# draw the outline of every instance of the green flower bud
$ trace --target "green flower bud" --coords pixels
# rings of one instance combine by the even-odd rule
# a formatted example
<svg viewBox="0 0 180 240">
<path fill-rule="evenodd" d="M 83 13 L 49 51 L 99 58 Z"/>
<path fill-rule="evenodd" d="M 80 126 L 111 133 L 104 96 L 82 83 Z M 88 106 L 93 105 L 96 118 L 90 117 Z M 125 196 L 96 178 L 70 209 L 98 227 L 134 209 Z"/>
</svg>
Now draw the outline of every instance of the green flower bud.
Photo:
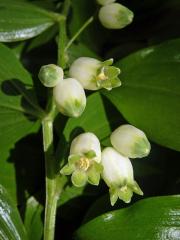
<svg viewBox="0 0 180 240">
<path fill-rule="evenodd" d="M 98 185 L 100 180 L 100 176 L 102 172 L 102 165 L 100 164 L 101 158 L 101 152 L 100 143 L 97 137 L 92 133 L 83 133 L 78 136 L 72 141 L 70 149 L 70 155 L 68 159 L 68 163 L 61 169 L 60 173 L 64 175 L 71 175 L 72 173 L 71 179 L 73 184 L 77 187 L 82 187 L 88 182 L 93 185 Z"/>
<path fill-rule="evenodd" d="M 97 0 L 97 3 L 101 5 L 105 5 L 115 2 L 117 0 Z"/>
<path fill-rule="evenodd" d="M 63 80 L 64 73 L 62 68 L 58 66 L 53 64 L 48 64 L 50 65 L 45 65 L 41 67 L 39 72 L 38 76 L 42 84 L 47 87 L 55 87 L 59 82 Z"/>
<path fill-rule="evenodd" d="M 133 12 L 126 7 L 118 3 L 111 3 L 113 4 L 109 4 L 102 7 L 101 8 L 99 12 L 99 19 L 101 23 L 105 28 L 112 29 L 121 29 L 125 27 L 131 23 L 134 17 Z"/>
<path fill-rule="evenodd" d="M 69 73 L 70 76 L 77 79 L 82 85 L 84 89 L 91 90 L 97 90 L 101 88 L 106 88 L 104 89 L 110 90 L 115 87 L 117 87 L 121 85 L 121 81 L 119 80 L 118 76 L 120 73 L 120 69 L 109 65 L 112 65 L 113 61 L 113 59 L 105 60 L 107 61 L 102 62 L 96 59 L 87 57 L 80 57 L 74 61 L 70 68 Z"/>
<path fill-rule="evenodd" d="M 125 156 L 131 158 L 141 158 L 146 156 L 149 154 L 151 147 L 149 142 L 144 132 L 131 125 L 127 124 L 126 124 L 119 127 L 112 133 L 110 137 L 111 143 L 116 150 Z"/>
<path fill-rule="evenodd" d="M 106 147 L 102 152 L 102 159 L 103 171 L 102 175 L 104 180 L 109 187 L 110 197 L 112 207 L 116 202 L 118 198 L 122 200 L 126 203 L 129 203 L 134 192 L 140 195 L 144 195 L 136 181 L 134 180 L 133 169 L 132 165 L 129 159 L 128 158 L 123 156 L 118 152 L 114 149 L 110 147 Z"/>
<path fill-rule="evenodd" d="M 86 98 L 84 90 L 79 82 L 75 79 L 71 78 L 68 78 L 61 81 L 54 87 L 53 92 L 54 99 L 57 107 L 60 112 L 65 115 L 71 117 L 79 117 L 83 112 L 85 108 L 86 104 Z"/>
</svg>

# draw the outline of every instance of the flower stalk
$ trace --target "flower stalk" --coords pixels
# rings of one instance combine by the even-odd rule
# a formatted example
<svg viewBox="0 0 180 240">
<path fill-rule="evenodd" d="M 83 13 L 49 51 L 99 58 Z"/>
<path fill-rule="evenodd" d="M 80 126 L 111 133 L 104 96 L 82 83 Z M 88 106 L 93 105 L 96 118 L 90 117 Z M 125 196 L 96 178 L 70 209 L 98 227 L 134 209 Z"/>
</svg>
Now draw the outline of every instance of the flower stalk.
<svg viewBox="0 0 180 240">
<path fill-rule="evenodd" d="M 54 240 L 55 228 L 56 211 L 57 207 L 57 201 L 63 188 L 64 184 L 64 178 L 60 179 L 60 178 L 56 173 L 56 163 L 54 155 L 53 136 L 53 123 L 55 115 L 56 110 L 51 93 L 49 100 L 50 104 L 46 107 L 48 112 L 46 117 L 42 120 L 43 140 L 44 152 L 45 158 L 46 190 L 45 216 L 44 221 L 44 240 Z M 64 2 L 64 6 L 62 14 L 64 15 L 64 19 L 61 21 L 59 21 L 59 27 L 58 50 L 58 59 L 57 61 L 59 66 L 63 69 L 65 68 L 66 64 L 65 48 L 66 42 L 66 18 L 68 14 L 71 1 L 67 0 Z"/>
<path fill-rule="evenodd" d="M 46 198 L 45 211 L 44 240 L 53 240 L 54 238 L 55 221 L 56 209 L 57 200 L 56 191 L 56 181 L 54 167 L 54 160 L 53 153 L 54 155 L 53 142 L 53 126 L 52 119 L 44 119 L 42 123 L 43 133 L 43 141 L 45 157 L 45 162 L 46 182 Z"/>
</svg>

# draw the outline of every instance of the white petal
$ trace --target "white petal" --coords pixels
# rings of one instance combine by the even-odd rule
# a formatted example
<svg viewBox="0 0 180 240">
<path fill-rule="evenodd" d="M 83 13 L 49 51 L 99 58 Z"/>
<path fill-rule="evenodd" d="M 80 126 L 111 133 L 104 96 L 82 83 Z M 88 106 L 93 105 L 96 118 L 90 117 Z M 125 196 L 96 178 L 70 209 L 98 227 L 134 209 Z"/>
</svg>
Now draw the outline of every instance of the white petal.
<svg viewBox="0 0 180 240">
<path fill-rule="evenodd" d="M 96 157 L 92 159 L 98 162 L 102 161 L 101 160 L 101 149 L 99 139 L 93 133 L 87 132 L 88 133 L 83 133 L 78 136 L 72 141 L 70 149 L 70 155 L 75 154 L 83 154 L 89 152 L 91 150 L 92 150 L 96 153 Z"/>
<path fill-rule="evenodd" d="M 97 70 L 101 65 L 100 66 L 101 62 L 98 60 L 93 58 L 85 57 L 80 57 L 73 62 L 69 70 L 69 74 L 71 78 L 72 77 L 76 79 L 81 83 L 84 88 L 84 89 L 93 90 L 97 90 L 98 88 L 96 84 L 96 81 L 93 81 L 96 76 L 97 72 Z"/>
<path fill-rule="evenodd" d="M 102 152 L 102 164 L 104 169 L 103 170 L 103 177 L 105 181 L 109 187 L 114 186 L 122 186 L 126 183 L 130 183 L 134 181 L 133 170 L 132 164 L 128 158 L 123 156 L 114 149 L 111 147 L 106 147 Z"/>
</svg>

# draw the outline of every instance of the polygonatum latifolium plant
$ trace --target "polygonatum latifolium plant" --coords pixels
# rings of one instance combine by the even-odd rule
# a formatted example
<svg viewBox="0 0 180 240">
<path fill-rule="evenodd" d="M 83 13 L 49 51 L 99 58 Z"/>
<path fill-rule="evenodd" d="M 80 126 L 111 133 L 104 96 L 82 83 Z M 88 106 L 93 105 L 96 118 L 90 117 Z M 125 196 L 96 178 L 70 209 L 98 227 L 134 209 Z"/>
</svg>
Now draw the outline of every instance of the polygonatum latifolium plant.
<svg viewBox="0 0 180 240">
<path fill-rule="evenodd" d="M 149 2 L 142 4 L 109 0 L 88 1 L 84 0 L 70 1 L 71 0 L 59 1 L 1 0 L 0 5 L 0 42 L 0 80 L 1 85 L 0 96 L 0 165 L 3 170 L 0 175 L 0 208 L 1 212 L 0 223 L 0 238 L 5 239 L 72 239 L 73 232 L 79 228 L 75 235 L 75 239 L 100 239 L 109 238 L 138 239 L 138 235 L 147 239 L 147 230 L 151 239 L 177 238 L 179 233 L 178 227 L 179 222 L 175 217 L 178 213 L 178 196 L 153 199 L 147 197 L 156 195 L 178 193 L 177 188 L 179 179 L 178 170 L 179 163 L 169 166 L 169 159 L 178 159 L 178 152 L 151 144 L 148 139 L 179 152 L 180 141 L 178 124 L 179 114 L 179 70 L 178 65 L 179 39 L 163 41 L 179 35 L 167 30 L 167 22 L 160 17 L 170 9 L 169 25 L 173 24 L 179 5 L 168 2 L 162 4 L 160 11 L 158 3 Z M 151 19 L 148 10 L 149 5 L 155 17 L 159 17 L 156 26 L 147 27 L 147 19 Z M 143 218 L 153 229 L 149 232 L 144 224 L 142 233 Z M 125 209 L 124 208 L 141 198 L 147 198 Z M 94 220 L 87 223 L 89 215 L 94 216 Z M 162 179 L 169 180 L 168 184 L 161 184 Z M 156 220 L 150 222 L 148 217 L 153 218 L 153 213 Z M 115 61 L 131 53 L 132 54 L 119 61 Z M 161 223 L 162 218 L 167 222 L 166 226 Z M 147 46 L 154 43 L 161 43 L 156 46 Z M 92 234 L 92 229 L 96 229 L 97 234 Z M 150 35 L 157 30 L 156 35 Z M 173 168 L 173 174 L 168 172 Z M 166 185 L 169 189 L 162 189 Z M 134 53 L 139 48 L 144 48 Z M 126 225 L 125 229 L 122 222 Z"/>
</svg>

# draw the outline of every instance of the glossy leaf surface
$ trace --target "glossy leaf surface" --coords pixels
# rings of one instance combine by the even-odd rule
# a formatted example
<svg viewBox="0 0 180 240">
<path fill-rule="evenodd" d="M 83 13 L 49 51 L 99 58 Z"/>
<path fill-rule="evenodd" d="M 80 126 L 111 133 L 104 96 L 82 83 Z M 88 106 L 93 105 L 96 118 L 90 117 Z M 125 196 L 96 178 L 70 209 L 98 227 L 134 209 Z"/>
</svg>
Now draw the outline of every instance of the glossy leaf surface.
<svg viewBox="0 0 180 240">
<path fill-rule="evenodd" d="M 180 55 L 179 56 L 180 48 L 180 39 L 175 39 L 156 46 L 144 49 L 133 54 L 118 62 L 117 66 L 121 68 L 122 72 L 121 78 L 122 82 L 122 87 L 115 89 L 111 92 L 103 92 L 113 103 L 129 122 L 139 128 L 145 131 L 150 139 L 159 144 L 180 151 L 180 129 L 179 125 L 180 119 Z"/>
<path fill-rule="evenodd" d="M 32 4 L 27 3 L 27 2 L 7 0 L 8 1 L 1 1 L 0 4 L 0 41 L 2 42 L 6 42 L 17 41 L 26 39 L 31 38 L 39 34 L 44 31 L 52 25 L 54 24 L 53 16 L 55 16 L 53 14 Z"/>
<path fill-rule="evenodd" d="M 0 239 L 5 240 L 5 239 L 12 240 L 26 240 L 27 238 L 25 230 L 22 222 L 17 209 L 15 205 L 10 198 L 10 197 L 6 191 L 1 185 L 0 188 Z"/>
<path fill-rule="evenodd" d="M 143 200 L 139 201 L 131 206 L 123 209 L 119 210 L 112 211 L 102 215 L 92 220 L 81 227 L 79 229 L 76 234 L 76 240 L 95 240 L 112 239 L 135 240 L 163 240 L 167 239 L 172 240 L 176 240 L 180 238 L 180 204 L 179 206 L 180 196 L 166 196 L 164 197 L 156 197 Z"/>
</svg>

